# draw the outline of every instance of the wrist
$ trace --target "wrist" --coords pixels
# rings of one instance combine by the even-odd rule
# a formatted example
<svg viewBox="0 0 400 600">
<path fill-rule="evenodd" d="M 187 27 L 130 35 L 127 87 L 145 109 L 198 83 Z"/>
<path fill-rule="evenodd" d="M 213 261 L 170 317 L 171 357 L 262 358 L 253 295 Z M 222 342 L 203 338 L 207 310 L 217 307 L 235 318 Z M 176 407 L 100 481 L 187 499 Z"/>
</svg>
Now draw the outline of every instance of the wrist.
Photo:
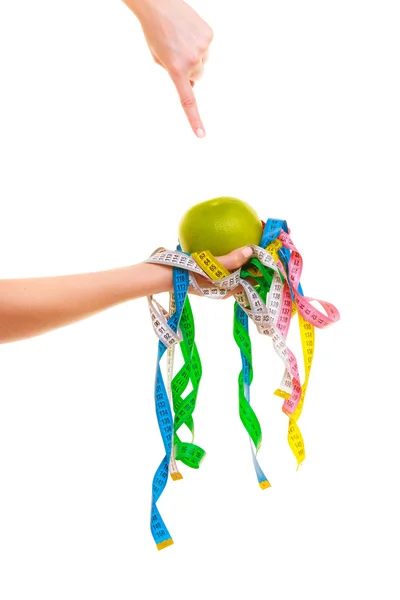
<svg viewBox="0 0 400 600">
<path fill-rule="evenodd" d="M 171 267 L 159 264 L 149 263 L 142 262 L 133 267 L 132 271 L 129 275 L 131 283 L 130 299 L 158 294 L 158 293 L 169 292 L 173 290 L 173 270 Z"/>
<path fill-rule="evenodd" d="M 157 3 L 157 0 L 123 0 L 124 4 L 131 10 L 141 22 L 151 10 L 153 6 Z"/>
<path fill-rule="evenodd" d="M 150 294 L 155 294 L 165 292 L 169 292 L 173 291 L 173 269 L 168 266 L 157 264 L 148 263 L 144 263 L 145 268 L 148 273 L 149 282 L 151 282 L 150 287 Z"/>
</svg>

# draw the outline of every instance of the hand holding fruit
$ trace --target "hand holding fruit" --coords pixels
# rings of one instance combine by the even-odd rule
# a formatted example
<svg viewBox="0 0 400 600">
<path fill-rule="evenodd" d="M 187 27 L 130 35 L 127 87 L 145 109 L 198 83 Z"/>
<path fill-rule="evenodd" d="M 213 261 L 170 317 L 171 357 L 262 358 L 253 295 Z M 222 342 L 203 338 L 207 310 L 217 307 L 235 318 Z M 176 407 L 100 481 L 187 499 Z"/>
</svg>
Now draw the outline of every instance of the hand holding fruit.
<svg viewBox="0 0 400 600">
<path fill-rule="evenodd" d="M 249 259 L 252 254 L 252 249 L 244 245 L 244 247 L 236 249 L 222 256 L 214 256 L 224 267 L 230 271 L 234 271 L 240 268 Z M 213 282 L 200 275 L 196 275 L 196 280 L 199 285 L 203 287 L 213 287 Z M 225 295 L 224 300 L 243 290 L 241 286 Z M 194 289 L 190 287 L 189 294 L 202 295 Z M 253 283 L 252 279 L 249 283 Z M 172 290 L 172 284 L 171 286 L 171 292 Z"/>
<path fill-rule="evenodd" d="M 243 265 L 250 257 L 252 253 L 247 244 L 259 245 L 262 233 L 262 223 L 254 209 L 246 203 L 238 199 L 230 197 L 219 197 L 192 206 L 183 216 L 179 225 L 179 240 L 183 251 L 189 253 L 206 250 L 210 251 L 221 264 L 230 271 L 234 271 Z M 212 283 L 207 279 L 196 275 L 197 282 L 202 286 L 211 287 Z M 238 289 L 227 294 L 225 299 L 242 290 Z M 190 288 L 190 293 L 197 294 L 196 290 Z"/>
</svg>

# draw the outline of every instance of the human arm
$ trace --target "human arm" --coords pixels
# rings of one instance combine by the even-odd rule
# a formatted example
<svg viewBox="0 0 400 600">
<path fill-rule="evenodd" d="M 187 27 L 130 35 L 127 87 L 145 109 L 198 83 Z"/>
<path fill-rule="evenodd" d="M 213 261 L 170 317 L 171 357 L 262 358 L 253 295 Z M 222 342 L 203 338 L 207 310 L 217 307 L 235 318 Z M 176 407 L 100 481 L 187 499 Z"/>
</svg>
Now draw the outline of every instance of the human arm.
<svg viewBox="0 0 400 600">
<path fill-rule="evenodd" d="M 166 266 L 148 263 L 139 263 L 134 265 L 106 271 L 54 277 L 0 280 L 0 343 L 11 342 L 33 337 L 76 322 L 117 305 L 141 297 L 172 291 L 172 269 Z M 241 266 L 248 257 L 242 254 L 243 249 L 239 249 L 217 259 L 229 270 L 233 270 Z"/>
</svg>

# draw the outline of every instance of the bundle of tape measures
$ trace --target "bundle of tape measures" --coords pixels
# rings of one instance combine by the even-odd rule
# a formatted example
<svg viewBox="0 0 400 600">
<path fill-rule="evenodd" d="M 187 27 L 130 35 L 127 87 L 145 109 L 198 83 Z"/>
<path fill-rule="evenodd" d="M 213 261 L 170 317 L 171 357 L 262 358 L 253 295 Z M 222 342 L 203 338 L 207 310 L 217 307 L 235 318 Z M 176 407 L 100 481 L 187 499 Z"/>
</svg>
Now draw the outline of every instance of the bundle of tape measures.
<svg viewBox="0 0 400 600">
<path fill-rule="evenodd" d="M 249 319 L 253 322 L 258 332 L 271 338 L 274 349 L 282 361 L 284 369 L 282 380 L 275 394 L 283 399 L 283 410 L 288 416 L 288 442 L 299 466 L 304 459 L 305 454 L 303 438 L 297 422 L 301 414 L 310 374 L 314 351 L 314 328 L 324 328 L 340 319 L 338 311 L 329 301 L 317 300 L 327 314 L 322 313 L 312 303 L 315 299 L 304 296 L 300 282 L 303 261 L 290 236 L 286 221 L 269 218 L 264 225 L 260 246 L 250 244 L 253 254 L 244 266 L 231 273 L 206 250 L 190 254 L 183 252 L 179 244 L 174 252 L 159 248 L 146 262 L 168 265 L 173 268 L 173 289 L 167 311 L 154 297 L 147 297 L 153 326 L 158 339 L 158 356 L 155 385 L 155 405 L 158 422 L 165 450 L 165 455 L 156 471 L 152 486 L 151 532 L 159 550 L 173 544 L 171 536 L 159 512 L 157 504 L 170 475 L 174 481 L 183 478 L 177 466 L 177 460 L 192 468 L 198 468 L 206 452 L 193 442 L 194 431 L 193 416 L 202 373 L 201 361 L 195 341 L 194 321 L 188 294 L 189 287 L 210 298 L 218 299 L 235 290 L 233 335 L 241 355 L 242 366 L 238 380 L 239 410 L 240 418 L 251 440 L 252 459 L 259 484 L 263 490 L 271 486 L 259 464 L 257 455 L 262 439 L 260 423 L 250 404 L 250 388 L 253 377 L 251 343 L 249 335 Z M 287 345 L 286 341 L 291 321 L 297 314 L 304 364 L 304 380 L 300 381 L 297 359 Z M 176 343 L 180 345 L 184 365 L 174 375 L 174 352 Z M 181 441 L 181 429 L 185 426 L 192 434 L 192 442 Z M 160 362 L 166 353 L 167 360 L 167 383 L 163 379 Z M 195 277 L 197 273 L 212 282 L 208 287 L 200 286 Z M 188 385 L 190 391 L 185 395 Z"/>
</svg>

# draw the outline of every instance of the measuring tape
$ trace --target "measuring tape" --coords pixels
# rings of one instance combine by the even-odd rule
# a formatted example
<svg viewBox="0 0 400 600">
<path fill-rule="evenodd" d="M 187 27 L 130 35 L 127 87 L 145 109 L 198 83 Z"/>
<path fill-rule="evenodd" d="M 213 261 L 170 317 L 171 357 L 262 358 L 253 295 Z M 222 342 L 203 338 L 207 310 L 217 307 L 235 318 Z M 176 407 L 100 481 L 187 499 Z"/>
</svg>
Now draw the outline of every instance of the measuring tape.
<svg viewBox="0 0 400 600">
<path fill-rule="evenodd" d="M 259 333 L 271 338 L 274 349 L 284 364 L 284 372 L 280 385 L 275 394 L 284 400 L 282 408 L 289 418 L 288 442 L 299 466 L 305 458 L 304 440 L 297 423 L 303 408 L 314 352 L 314 327 L 324 328 L 340 319 L 339 313 L 333 305 L 325 301 L 318 300 L 326 315 L 311 304 L 315 299 L 304 296 L 300 283 L 303 261 L 301 256 L 291 239 L 286 221 L 271 218 L 264 225 L 260 246 L 250 245 L 252 255 L 245 265 L 231 273 L 207 250 L 187 255 L 178 245 L 176 252 L 158 248 L 146 262 L 163 264 L 172 267 L 174 290 L 170 295 L 169 310 L 164 309 L 152 296 L 147 297 L 153 328 L 159 340 L 156 374 L 155 393 L 156 413 L 165 451 L 165 455 L 154 475 L 152 494 L 151 529 L 158 550 L 171 545 L 173 541 L 157 507 L 157 503 L 166 485 L 169 473 L 173 480 L 183 479 L 176 462 L 179 461 L 192 468 L 199 468 L 206 452 L 194 442 L 194 422 L 193 418 L 202 372 L 201 360 L 195 342 L 195 328 L 188 293 L 190 287 L 209 299 L 219 299 L 234 291 L 235 300 L 233 334 L 241 354 L 242 368 L 238 377 L 239 411 L 240 418 L 249 436 L 253 463 L 259 484 L 263 490 L 271 486 L 256 457 L 262 442 L 261 426 L 250 402 L 250 388 L 253 377 L 251 342 L 249 334 L 249 320 L 253 321 Z M 301 382 L 296 358 L 286 343 L 291 321 L 297 313 L 304 364 L 304 382 Z M 174 357 L 176 343 L 180 348 L 184 363 L 174 376 Z M 160 364 L 165 352 L 167 353 L 167 386 L 163 380 Z M 191 442 L 181 441 L 183 427 L 191 434 Z M 196 274 L 208 280 L 207 286 L 198 283 Z M 190 383 L 192 388 L 184 395 Z"/>
</svg>

